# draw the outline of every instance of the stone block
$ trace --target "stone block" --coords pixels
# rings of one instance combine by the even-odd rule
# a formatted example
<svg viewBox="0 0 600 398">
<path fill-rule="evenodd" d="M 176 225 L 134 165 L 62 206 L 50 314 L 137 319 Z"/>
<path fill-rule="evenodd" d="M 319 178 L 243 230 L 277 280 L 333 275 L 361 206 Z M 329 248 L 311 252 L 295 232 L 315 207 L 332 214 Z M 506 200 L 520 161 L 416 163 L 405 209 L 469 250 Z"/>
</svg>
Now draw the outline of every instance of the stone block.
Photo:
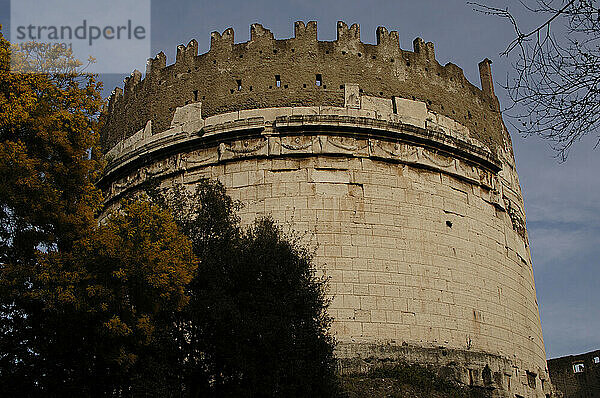
<svg viewBox="0 0 600 398">
<path fill-rule="evenodd" d="M 361 107 L 361 101 L 359 91 L 359 85 L 355 84 L 346 83 L 344 86 L 344 106 L 348 108 L 353 108 L 357 109 Z"/>
<path fill-rule="evenodd" d="M 408 124 L 411 124 L 425 129 L 425 122 L 428 116 L 428 112 L 426 104 L 423 102 L 410 100 L 398 97 L 394 97 L 393 99 L 395 106 L 396 113 L 397 113 L 401 120 Z"/>
</svg>

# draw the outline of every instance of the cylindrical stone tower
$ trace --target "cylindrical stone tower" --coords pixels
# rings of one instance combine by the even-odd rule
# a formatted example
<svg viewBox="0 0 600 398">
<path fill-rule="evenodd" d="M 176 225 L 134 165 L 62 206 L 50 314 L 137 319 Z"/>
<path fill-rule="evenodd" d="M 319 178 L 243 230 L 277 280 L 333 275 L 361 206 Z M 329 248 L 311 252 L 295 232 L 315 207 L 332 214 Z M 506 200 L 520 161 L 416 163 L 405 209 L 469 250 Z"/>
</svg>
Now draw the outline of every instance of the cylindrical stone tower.
<svg viewBox="0 0 600 398">
<path fill-rule="evenodd" d="M 316 22 L 295 22 L 295 38 L 279 40 L 259 24 L 252 25 L 249 42 L 235 44 L 233 29 L 212 33 L 210 51 L 199 56 L 197 41 L 178 47 L 176 62 L 168 67 L 163 53 L 148 61 L 145 78 L 137 70 L 112 94 L 106 114 L 103 136 L 108 165 L 100 185 L 106 190 L 109 205 L 152 177 L 166 187 L 176 183 L 193 184 L 203 177 L 219 178 L 233 198 L 243 201 L 242 219 L 245 224 L 264 214 L 314 238 L 318 246 L 316 261 L 320 270 L 330 277 L 331 308 L 341 372 L 365 370 L 383 361 L 400 360 L 441 368 L 466 384 L 490 387 L 499 396 L 543 397 L 550 389 L 521 194 L 509 135 L 502 121 L 498 101 L 494 94 L 489 59 L 479 64 L 482 90 L 467 81 L 459 67 L 450 63 L 442 67 L 435 59 L 433 45 L 416 38 L 413 51 L 400 50 L 398 33 L 377 28 L 377 45 L 361 43 L 358 25 L 339 23 L 335 42 L 317 41 Z"/>
</svg>

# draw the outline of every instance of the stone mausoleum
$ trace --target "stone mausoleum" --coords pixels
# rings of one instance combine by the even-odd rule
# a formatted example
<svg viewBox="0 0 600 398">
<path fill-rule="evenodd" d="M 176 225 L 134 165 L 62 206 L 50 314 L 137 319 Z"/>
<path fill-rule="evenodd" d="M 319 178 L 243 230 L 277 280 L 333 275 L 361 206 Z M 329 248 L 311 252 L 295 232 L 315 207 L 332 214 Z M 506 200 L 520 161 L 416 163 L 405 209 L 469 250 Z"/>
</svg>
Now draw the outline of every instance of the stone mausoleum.
<svg viewBox="0 0 600 398">
<path fill-rule="evenodd" d="M 452 63 L 441 65 L 435 59 L 434 44 L 415 39 L 412 52 L 400 48 L 398 32 L 377 28 L 377 44 L 361 43 L 359 26 L 338 22 L 336 41 L 318 41 L 316 22 L 295 22 L 293 39 L 278 40 L 260 24 L 252 24 L 250 41 L 235 44 L 233 29 L 212 33 L 209 52 L 199 55 L 195 39 L 177 48 L 176 62 L 168 66 L 163 52 L 147 62 L 145 77 L 137 70 L 112 95 L 105 115 L 104 148 L 108 165 L 101 184 L 107 193 L 109 205 L 151 178 L 165 187 L 180 183 L 191 186 L 204 176 L 221 180 L 232 197 L 243 202 L 242 222 L 246 224 L 261 216 L 270 215 L 278 222 L 313 237 L 317 247 L 316 264 L 330 279 L 332 331 L 336 338 L 340 372 L 365 371 L 380 364 L 401 361 L 426 364 L 467 385 L 486 387 L 498 397 L 544 397 L 551 394 L 522 199 L 510 137 L 504 125 L 493 86 L 489 59 L 480 62 L 481 89 L 466 80 L 461 69 Z"/>
</svg>

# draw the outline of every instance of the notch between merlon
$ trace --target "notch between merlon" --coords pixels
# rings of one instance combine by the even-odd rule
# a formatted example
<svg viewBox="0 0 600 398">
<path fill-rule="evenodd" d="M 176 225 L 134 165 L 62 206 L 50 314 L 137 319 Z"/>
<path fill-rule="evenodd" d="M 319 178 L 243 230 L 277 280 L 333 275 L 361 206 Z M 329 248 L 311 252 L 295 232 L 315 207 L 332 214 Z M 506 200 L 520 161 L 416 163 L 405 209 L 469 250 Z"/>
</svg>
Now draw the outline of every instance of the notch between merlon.
<svg viewBox="0 0 600 398">
<path fill-rule="evenodd" d="M 198 54 L 198 43 L 195 39 L 189 41 L 188 46 L 182 45 L 177 46 L 176 63 L 187 62 L 191 62 Z"/>
<path fill-rule="evenodd" d="M 228 28 L 222 34 L 216 31 L 211 33 L 211 47 L 209 51 L 232 51 L 234 43 L 234 28 Z M 379 26 L 376 31 L 377 45 L 387 49 L 400 49 L 398 31 L 389 31 L 384 27 Z M 317 41 L 317 22 L 311 21 L 306 24 L 302 21 L 295 21 L 294 26 L 295 37 L 289 40 L 298 39 Z M 198 55 L 198 42 L 194 39 L 186 45 L 178 45 L 176 63 L 180 62 L 191 63 Z M 159 71 L 167 67 L 165 54 L 161 51 L 153 58 L 148 59 L 146 66 L 146 77 L 154 78 L 160 75 Z M 425 43 L 421 38 L 416 38 L 413 43 L 413 49 L 416 57 L 423 57 L 428 61 L 435 60 L 434 44 L 430 42 Z M 482 91 L 495 98 L 489 60 L 484 60 L 480 65 L 480 75 L 482 79 Z M 346 40 L 353 40 L 360 41 L 360 28 L 357 23 L 349 27 L 344 21 L 339 21 L 337 27 L 339 39 Z M 251 40 L 275 40 L 272 32 L 261 24 L 256 23 L 251 25 Z M 459 78 L 466 80 L 461 69 L 453 64 L 448 64 L 442 68 L 449 70 L 450 75 L 455 75 Z M 137 77 L 125 84 L 125 93 L 138 84 L 140 84 Z M 115 92 L 111 97 L 117 99 L 119 92 Z"/>
</svg>

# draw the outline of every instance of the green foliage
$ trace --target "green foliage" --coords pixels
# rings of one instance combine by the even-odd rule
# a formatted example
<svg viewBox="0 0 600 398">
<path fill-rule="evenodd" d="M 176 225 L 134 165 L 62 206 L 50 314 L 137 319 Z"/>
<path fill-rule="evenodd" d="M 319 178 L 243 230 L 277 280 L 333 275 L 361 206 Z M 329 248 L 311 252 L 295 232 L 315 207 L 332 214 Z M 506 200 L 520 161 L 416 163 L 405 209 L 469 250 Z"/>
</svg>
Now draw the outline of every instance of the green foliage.
<svg viewBox="0 0 600 398">
<path fill-rule="evenodd" d="M 270 219 L 258 220 L 252 227 L 245 231 L 240 228 L 236 212 L 239 206 L 226 195 L 224 187 L 218 182 L 202 180 L 193 195 L 177 188 L 169 201 L 177 210 L 182 228 L 191 239 L 199 261 L 199 266 L 188 291 L 190 298 L 183 332 L 188 338 L 184 350 L 187 361 L 185 371 L 191 396 L 287 396 L 334 396 L 337 386 L 334 368 L 333 341 L 328 331 L 331 320 L 325 312 L 328 302 L 325 294 L 326 280 L 316 277 L 311 253 L 292 237 L 288 236 Z"/>
<path fill-rule="evenodd" d="M 76 343 L 81 346 L 86 346 L 91 338 L 97 341 L 86 349 L 96 362 L 89 370 L 88 381 L 102 376 L 103 369 L 109 369 L 105 379 L 114 379 L 94 388 L 97 392 L 114 385 L 117 379 L 119 388 L 130 387 L 135 379 L 144 375 L 151 362 L 162 355 L 164 349 L 177 350 L 177 343 L 173 339 L 173 327 L 188 299 L 185 293 L 185 286 L 190 282 L 197 264 L 190 241 L 179 230 L 169 213 L 146 201 L 138 200 L 121 202 L 118 212 L 112 214 L 90 233 L 75 243 L 73 250 L 65 253 L 50 253 L 42 262 L 39 278 L 42 287 L 38 293 L 39 297 L 50 311 L 64 311 L 77 317 L 86 322 L 87 329 Z M 143 382 L 153 384 L 158 380 L 153 378 Z M 88 384 L 84 377 L 79 383 Z M 79 359 L 75 359 L 74 366 L 78 366 Z M 98 369 L 98 362 L 104 365 Z"/>
<path fill-rule="evenodd" d="M 83 396 L 146 397 L 218 397 L 333 396 L 336 390 L 332 338 L 327 331 L 331 320 L 326 314 L 326 280 L 315 277 L 312 254 L 278 228 L 271 219 L 260 220 L 248 230 L 241 229 L 237 212 L 239 204 L 231 200 L 220 183 L 203 180 L 192 194 L 178 188 L 165 197 L 154 195 L 154 202 L 141 197 L 120 202 L 116 211 L 97 219 L 102 207 L 102 194 L 94 184 L 102 170 L 95 116 L 102 105 L 100 86 L 91 75 L 78 75 L 72 54 L 18 54 L 0 34 L 0 396 L 41 397 Z M 10 73 L 11 57 L 24 65 L 24 70 L 46 68 L 53 73 Z"/>
<path fill-rule="evenodd" d="M 191 280 L 197 265 L 190 240 L 181 233 L 169 212 L 143 200 L 121 202 L 118 212 L 113 213 L 73 244 L 73 250 L 50 252 L 40 256 L 38 271 L 32 278 L 32 287 L 29 294 L 43 306 L 39 314 L 31 314 L 37 323 L 31 329 L 36 340 L 27 342 L 26 348 L 36 354 L 34 359 L 24 360 L 23 364 L 31 368 L 31 373 L 21 375 L 20 385 L 3 385 L 7 393 L 36 396 L 62 396 L 68 392 L 84 396 L 104 395 L 115 396 L 130 396 L 150 388 L 153 396 L 165 396 L 164 388 L 178 383 L 179 375 L 173 372 L 182 361 L 178 355 L 179 345 L 176 325 L 188 300 L 184 288 Z M 2 369 L 0 379 L 8 379 L 7 369 Z"/>
<path fill-rule="evenodd" d="M 83 76 L 73 72 L 55 69 L 55 73 L 11 73 L 11 59 L 19 56 L 0 33 L 0 396 L 26 396 L 31 395 L 41 368 L 52 361 L 42 353 L 56 346 L 52 330 L 65 327 L 59 317 L 44 310 L 44 303 L 34 296 L 41 282 L 37 279 L 40 265 L 39 259 L 44 253 L 59 250 L 70 250 L 74 242 L 95 224 L 94 216 L 102 202 L 101 191 L 93 185 L 101 171 L 95 115 L 103 104 L 100 93 L 101 86 L 92 75 Z M 55 54 L 55 61 L 69 61 L 69 54 Z"/>
</svg>

